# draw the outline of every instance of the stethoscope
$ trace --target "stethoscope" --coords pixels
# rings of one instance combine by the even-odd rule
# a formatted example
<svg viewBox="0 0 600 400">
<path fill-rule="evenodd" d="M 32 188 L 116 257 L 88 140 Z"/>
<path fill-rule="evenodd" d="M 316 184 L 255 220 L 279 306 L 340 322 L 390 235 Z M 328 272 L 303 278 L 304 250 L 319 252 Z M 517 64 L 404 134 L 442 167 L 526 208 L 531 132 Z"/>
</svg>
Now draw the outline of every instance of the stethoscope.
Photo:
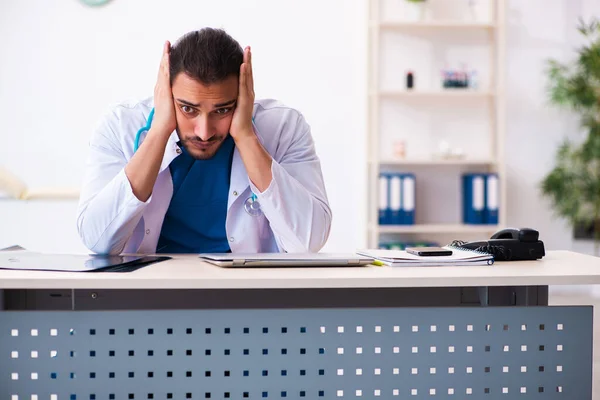
<svg viewBox="0 0 600 400">
<path fill-rule="evenodd" d="M 261 206 L 256 195 L 252 191 L 250 196 L 246 199 L 244 203 L 244 209 L 250 216 L 257 217 L 262 214 Z M 155 110 L 153 107 L 147 119 L 146 125 L 139 129 L 136 134 L 134 144 L 134 154 L 139 147 L 140 140 L 143 133 L 150 130 L 154 115 Z"/>
</svg>

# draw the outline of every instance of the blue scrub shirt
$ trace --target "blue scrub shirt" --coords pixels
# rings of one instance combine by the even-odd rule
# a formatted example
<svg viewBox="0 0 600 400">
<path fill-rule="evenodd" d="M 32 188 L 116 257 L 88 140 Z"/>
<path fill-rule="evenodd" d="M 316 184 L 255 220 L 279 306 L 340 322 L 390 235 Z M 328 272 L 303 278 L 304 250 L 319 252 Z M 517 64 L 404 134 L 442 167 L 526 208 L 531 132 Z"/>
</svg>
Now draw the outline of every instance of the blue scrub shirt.
<svg viewBox="0 0 600 400">
<path fill-rule="evenodd" d="M 203 160 L 195 160 L 182 148 L 182 154 L 173 160 L 169 167 L 173 182 L 173 195 L 163 223 L 157 247 L 157 253 L 217 253 L 230 252 L 225 226 L 226 221 L 232 159 L 235 145 L 233 140 L 229 134 L 216 153 L 211 159 Z"/>
</svg>

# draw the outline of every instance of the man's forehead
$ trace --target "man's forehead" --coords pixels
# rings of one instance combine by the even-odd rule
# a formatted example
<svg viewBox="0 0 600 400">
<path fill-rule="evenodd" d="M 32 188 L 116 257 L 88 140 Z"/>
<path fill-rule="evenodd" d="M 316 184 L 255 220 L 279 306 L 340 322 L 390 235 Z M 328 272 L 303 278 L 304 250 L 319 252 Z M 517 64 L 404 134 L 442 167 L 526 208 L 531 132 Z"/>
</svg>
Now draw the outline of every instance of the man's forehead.
<svg viewBox="0 0 600 400">
<path fill-rule="evenodd" d="M 238 88 L 237 81 L 229 78 L 223 81 L 207 84 L 202 83 L 189 77 L 184 74 L 180 74 L 173 83 L 172 89 L 175 99 L 182 103 L 195 106 L 217 106 L 234 102 L 237 97 Z"/>
<path fill-rule="evenodd" d="M 176 77 L 173 82 L 173 87 L 180 86 L 189 87 L 203 90 L 204 91 L 218 90 L 222 90 L 234 88 L 238 89 L 238 77 L 234 75 L 228 76 L 227 78 L 217 81 L 208 83 L 192 77 L 185 73 L 179 73 Z"/>
</svg>

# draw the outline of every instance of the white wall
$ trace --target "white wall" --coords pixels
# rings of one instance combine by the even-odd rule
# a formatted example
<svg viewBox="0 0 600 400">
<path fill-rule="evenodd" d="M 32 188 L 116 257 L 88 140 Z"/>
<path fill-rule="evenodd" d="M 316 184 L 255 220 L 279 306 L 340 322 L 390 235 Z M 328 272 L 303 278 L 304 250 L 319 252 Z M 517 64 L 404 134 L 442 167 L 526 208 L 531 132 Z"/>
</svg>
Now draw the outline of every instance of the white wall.
<svg viewBox="0 0 600 400">
<path fill-rule="evenodd" d="M 124 99 L 148 96 L 152 93 L 162 43 L 165 39 L 174 40 L 187 31 L 205 26 L 224 27 L 244 45 L 252 45 L 257 97 L 276 97 L 301 110 L 311 124 L 334 213 L 333 229 L 327 251 L 351 250 L 364 245 L 366 221 L 365 147 L 366 139 L 366 0 L 274 0 L 201 2 L 188 0 L 154 1 L 134 0 L 114 0 L 104 8 L 86 8 L 76 0 L 1 0 L 0 5 L 0 37 L 3 43 L 0 58 L 0 164 L 8 166 L 31 186 L 80 185 L 88 137 L 96 122 L 109 105 Z M 564 222 L 554 219 L 546 201 L 539 196 L 538 183 L 552 166 L 556 147 L 563 137 L 577 130 L 577 121 L 572 116 L 546 107 L 544 61 L 549 57 L 569 60 L 578 37 L 575 27 L 577 16 L 600 15 L 598 0 L 509 0 L 509 21 L 507 43 L 507 145 L 509 225 L 537 227 L 549 249 L 572 248 L 571 234 Z M 18 243 L 37 250 L 71 252 L 85 251 L 75 233 L 75 202 L 21 202 L 0 200 L 0 246 Z"/>
<path fill-rule="evenodd" d="M 359 246 L 365 236 L 365 208 L 362 194 L 365 190 L 364 130 L 366 122 L 366 4 L 362 0 L 222 1 L 217 2 L 181 0 L 159 1 L 131 0 L 113 0 L 105 7 L 89 9 L 76 0 L 1 0 L 0 5 L 0 36 L 3 42 L 0 69 L 0 112 L 1 130 L 0 161 L 32 186 L 63 185 L 80 185 L 88 138 L 96 122 L 110 105 L 128 98 L 142 98 L 151 95 L 164 39 L 174 41 L 185 32 L 205 26 L 223 27 L 244 46 L 252 45 L 256 94 L 258 98 L 276 98 L 300 110 L 311 125 L 334 214 L 332 231 L 327 250 L 336 251 Z M 55 214 L 44 219 L 45 202 L 18 203 L 14 201 L 1 201 L 0 206 L 0 245 L 15 243 L 46 251 L 84 251 L 75 233 L 75 202 L 55 203 L 48 211 Z"/>
</svg>

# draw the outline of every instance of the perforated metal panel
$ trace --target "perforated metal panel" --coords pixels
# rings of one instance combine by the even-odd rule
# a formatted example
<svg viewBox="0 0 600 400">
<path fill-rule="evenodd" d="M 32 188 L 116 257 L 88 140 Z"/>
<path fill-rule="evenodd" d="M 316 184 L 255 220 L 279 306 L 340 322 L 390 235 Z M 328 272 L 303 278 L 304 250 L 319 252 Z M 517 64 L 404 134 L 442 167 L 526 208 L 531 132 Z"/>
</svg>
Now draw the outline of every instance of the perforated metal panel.
<svg viewBox="0 0 600 400">
<path fill-rule="evenodd" d="M 302 398 L 463 399 L 591 399 L 592 333 L 592 307 L 514 307 L 510 308 L 407 308 L 367 309 L 138 311 L 124 312 L 0 312 L 0 398 L 14 400 L 51 400 L 281 398 L 298 399 Z"/>
</svg>

